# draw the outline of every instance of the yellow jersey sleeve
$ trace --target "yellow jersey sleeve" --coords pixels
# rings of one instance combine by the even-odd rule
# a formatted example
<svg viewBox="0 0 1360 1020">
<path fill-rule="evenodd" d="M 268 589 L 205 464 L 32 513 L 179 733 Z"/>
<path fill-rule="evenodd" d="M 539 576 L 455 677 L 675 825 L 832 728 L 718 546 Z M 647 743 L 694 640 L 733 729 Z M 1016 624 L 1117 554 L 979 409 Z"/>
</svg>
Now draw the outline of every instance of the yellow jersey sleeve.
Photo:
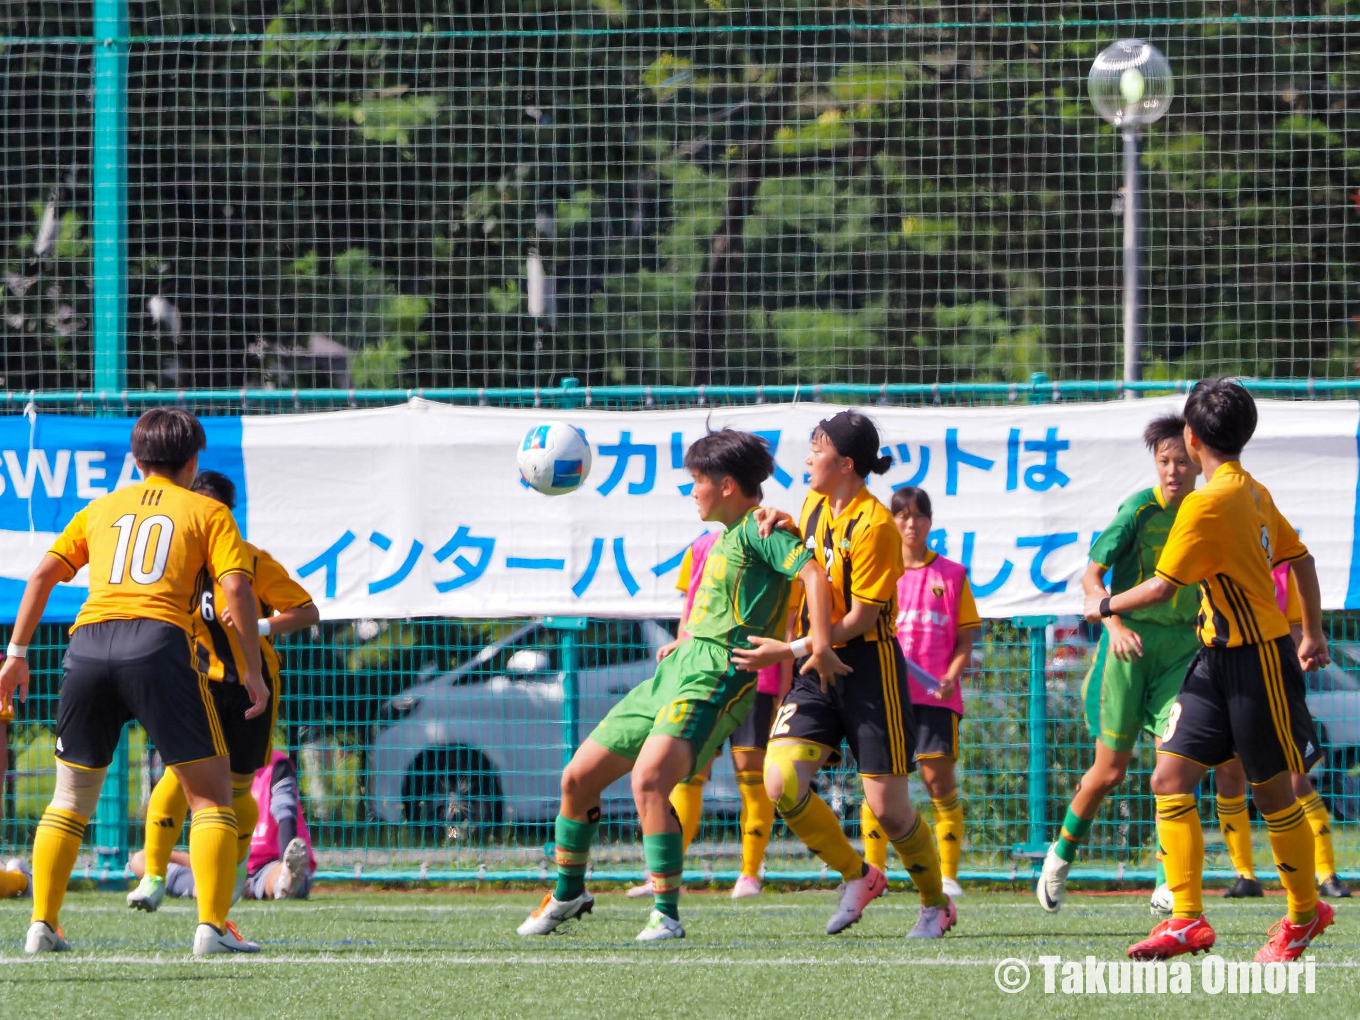
<svg viewBox="0 0 1360 1020">
<path fill-rule="evenodd" d="M 960 630 L 980 628 L 982 623 L 968 579 L 965 576 L 960 590 L 956 610 L 956 629 Z"/>
<path fill-rule="evenodd" d="M 1274 505 L 1272 500 L 1271 509 L 1273 530 L 1272 539 L 1272 567 L 1285 563 L 1301 559 L 1309 554 L 1307 548 L 1301 540 L 1296 530 Z M 1290 584 L 1294 583 L 1291 570 L 1290 575 Z"/>
<path fill-rule="evenodd" d="M 1184 499 L 1157 563 L 1155 574 L 1178 587 L 1195 584 L 1209 576 L 1222 558 L 1218 536 L 1223 530 L 1218 524 L 1213 504 L 1196 492 L 1191 492 Z"/>
<path fill-rule="evenodd" d="M 895 528 L 888 524 L 877 524 L 854 536 L 851 557 L 851 595 L 854 600 L 887 606 L 895 598 L 897 584 L 904 570 L 901 549 L 901 539 Z"/>
<path fill-rule="evenodd" d="M 217 504 L 208 513 L 203 524 L 207 564 L 214 580 L 219 581 L 224 577 L 234 573 L 242 573 L 249 577 L 253 576 L 252 560 L 234 518 L 225 505 Z"/>
<path fill-rule="evenodd" d="M 71 520 L 48 551 L 52 555 L 62 560 L 70 568 L 72 577 L 89 562 L 89 554 L 87 532 L 87 510 L 83 507 Z"/>
<path fill-rule="evenodd" d="M 285 568 L 266 552 L 260 551 L 255 565 L 254 592 L 261 605 L 274 611 L 283 612 L 311 605 L 313 600 L 307 591 L 289 575 Z"/>
<path fill-rule="evenodd" d="M 688 594 L 693 568 L 693 546 L 686 547 L 680 566 L 675 586 L 678 591 Z"/>
</svg>

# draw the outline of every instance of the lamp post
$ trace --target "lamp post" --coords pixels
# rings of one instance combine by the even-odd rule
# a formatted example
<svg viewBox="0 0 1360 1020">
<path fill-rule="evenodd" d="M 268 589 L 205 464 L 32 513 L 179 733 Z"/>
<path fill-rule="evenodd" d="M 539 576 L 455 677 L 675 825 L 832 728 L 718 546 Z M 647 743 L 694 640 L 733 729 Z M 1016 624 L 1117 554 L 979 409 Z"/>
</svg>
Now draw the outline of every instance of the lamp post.
<svg viewBox="0 0 1360 1020">
<path fill-rule="evenodd" d="M 1169 63 L 1156 47 L 1137 39 L 1118 41 L 1097 55 L 1088 76 L 1088 92 L 1097 112 L 1122 133 L 1124 145 L 1124 170 L 1125 176 L 1123 252 L 1124 257 L 1123 309 L 1124 383 L 1136 382 L 1141 378 L 1139 279 L 1140 262 L 1139 215 L 1141 201 L 1140 160 L 1142 129 L 1164 116 L 1174 99 L 1174 82 Z M 1134 398 L 1139 394 L 1126 389 L 1125 397 Z"/>
</svg>

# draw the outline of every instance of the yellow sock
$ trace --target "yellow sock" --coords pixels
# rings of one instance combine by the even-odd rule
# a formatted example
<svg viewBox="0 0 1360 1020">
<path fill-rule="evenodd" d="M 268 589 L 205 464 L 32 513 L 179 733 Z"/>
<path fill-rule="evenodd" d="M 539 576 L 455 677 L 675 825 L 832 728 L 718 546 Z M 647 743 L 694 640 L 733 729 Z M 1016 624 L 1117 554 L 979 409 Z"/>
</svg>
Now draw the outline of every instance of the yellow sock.
<svg viewBox="0 0 1360 1020">
<path fill-rule="evenodd" d="M 864 858 L 866 862 L 882 871 L 886 872 L 888 848 L 888 842 L 882 828 L 866 800 L 861 806 L 861 829 L 864 848 Z"/>
<path fill-rule="evenodd" d="M 806 846 L 832 869 L 840 873 L 844 881 L 853 881 L 863 876 L 865 863 L 846 838 L 839 820 L 822 799 L 810 790 L 789 812 L 780 814 L 787 826 Z"/>
<path fill-rule="evenodd" d="M 1181 918 L 1197 918 L 1203 913 L 1202 896 L 1202 874 L 1204 854 L 1203 834 L 1194 794 L 1155 796 L 1158 838 L 1162 849 L 1167 882 L 1174 896 L 1174 916 Z"/>
<path fill-rule="evenodd" d="M 180 838 L 188 811 L 187 799 L 173 771 L 168 768 L 152 791 L 147 808 L 145 848 L 145 874 L 165 878 L 172 851 Z"/>
<path fill-rule="evenodd" d="M 1331 820 L 1326 808 L 1315 790 L 1309 796 L 1302 799 L 1300 803 L 1314 836 L 1315 873 L 1319 882 L 1329 879 L 1336 873 L 1331 827 Z"/>
<path fill-rule="evenodd" d="M 251 795 L 251 782 L 239 785 L 234 781 L 232 788 L 233 801 L 232 806 L 236 818 L 237 832 L 236 862 L 238 866 L 244 863 L 248 857 L 253 831 L 259 819 L 258 804 Z"/>
<path fill-rule="evenodd" d="M 742 841 L 742 855 L 741 874 L 758 879 L 770 839 L 775 816 L 774 806 L 764 786 L 763 771 L 737 771 L 736 776 L 741 798 L 740 828 Z"/>
<path fill-rule="evenodd" d="M 702 811 L 703 788 L 706 781 L 705 777 L 696 775 L 687 781 L 677 784 L 671 792 L 670 801 L 680 822 L 682 838 L 682 850 L 686 851 L 697 834 L 700 823 Z"/>
<path fill-rule="evenodd" d="M 1267 825 L 1271 847 L 1281 883 L 1286 891 L 1289 917 L 1292 923 L 1299 924 L 1312 920 L 1315 915 L 1317 900 L 1315 884 L 1314 839 L 1302 806 L 1297 801 L 1279 812 L 1261 814 Z"/>
<path fill-rule="evenodd" d="M 193 815 L 190 830 L 189 851 L 197 898 L 199 923 L 209 923 L 221 931 L 230 907 L 235 877 L 237 832 L 235 815 L 231 808 L 214 807 L 197 810 Z"/>
<path fill-rule="evenodd" d="M 901 858 L 917 889 L 924 906 L 944 906 L 948 900 L 942 891 L 941 863 L 931 831 L 918 814 L 907 833 L 891 843 Z"/>
<path fill-rule="evenodd" d="M 951 879 L 957 880 L 959 862 L 961 855 L 961 843 L 963 836 L 963 813 L 956 790 L 946 796 L 938 799 L 932 798 L 935 837 L 937 842 L 942 874 Z"/>
<path fill-rule="evenodd" d="M 0 899 L 15 897 L 24 893 L 28 887 L 28 878 L 21 872 L 0 870 Z"/>
<path fill-rule="evenodd" d="M 1238 874 L 1249 879 L 1255 879 L 1250 823 L 1245 796 L 1230 798 L 1219 795 L 1216 799 L 1216 808 L 1223 839 L 1232 865 Z"/>
<path fill-rule="evenodd" d="M 32 920 L 45 922 L 54 929 L 58 927 L 58 917 L 70 876 L 83 839 L 87 820 L 74 813 L 48 805 L 35 831 L 32 862 L 34 902 Z"/>
</svg>

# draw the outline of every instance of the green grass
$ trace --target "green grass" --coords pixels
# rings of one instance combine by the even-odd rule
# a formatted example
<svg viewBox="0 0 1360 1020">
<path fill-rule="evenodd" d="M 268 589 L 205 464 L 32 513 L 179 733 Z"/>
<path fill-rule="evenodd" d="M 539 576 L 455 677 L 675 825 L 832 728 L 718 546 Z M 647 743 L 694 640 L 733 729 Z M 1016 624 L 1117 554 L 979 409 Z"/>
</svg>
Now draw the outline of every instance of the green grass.
<svg viewBox="0 0 1360 1020">
<path fill-rule="evenodd" d="M 506 892 L 322 892 L 309 903 L 242 903 L 232 912 L 245 934 L 264 943 L 261 956 L 193 961 L 186 950 L 194 918 L 190 905 L 173 901 L 151 916 L 128 912 L 120 894 L 72 892 L 67 899 L 62 922 L 74 952 L 21 962 L 21 940 L 28 918 L 28 901 L 0 902 L 0 1017 L 120 1018 L 404 1018 L 674 1018 L 864 1020 L 899 1017 L 953 1018 L 1195 1018 L 1326 1018 L 1354 1016 L 1360 996 L 1360 933 L 1345 902 L 1317 949 L 1316 995 L 1209 996 L 1200 990 L 1199 959 L 1193 964 L 1194 992 L 1178 996 L 1068 996 L 1043 994 L 1039 955 L 1116 960 L 1150 928 L 1145 896 L 1072 896 L 1061 914 L 1050 918 L 1026 895 L 972 891 L 960 904 L 960 925 L 941 943 L 912 944 L 901 938 L 916 917 L 915 895 L 901 890 L 871 906 L 860 925 L 833 939 L 822 933 L 835 896 L 828 890 L 768 894 L 736 904 L 723 893 L 689 893 L 681 903 L 689 936 L 684 942 L 640 947 L 632 939 L 645 921 L 648 905 L 612 891 L 598 896 L 595 914 L 557 936 L 526 941 L 513 930 L 538 897 Z M 1207 901 L 1224 959 L 1248 961 L 1284 908 L 1281 897 L 1260 902 Z M 1015 996 L 1001 993 L 994 983 L 995 964 L 1012 956 L 1031 962 L 1031 986 Z"/>
</svg>

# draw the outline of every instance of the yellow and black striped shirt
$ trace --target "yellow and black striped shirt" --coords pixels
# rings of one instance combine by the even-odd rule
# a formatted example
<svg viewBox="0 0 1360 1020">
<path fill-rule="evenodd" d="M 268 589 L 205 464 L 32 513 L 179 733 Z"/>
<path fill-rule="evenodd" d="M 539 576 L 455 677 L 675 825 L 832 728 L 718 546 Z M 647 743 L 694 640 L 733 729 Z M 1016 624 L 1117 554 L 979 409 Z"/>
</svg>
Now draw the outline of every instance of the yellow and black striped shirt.
<svg viewBox="0 0 1360 1020">
<path fill-rule="evenodd" d="M 1296 561 L 1310 555 L 1297 533 L 1276 507 L 1269 492 L 1235 462 L 1223 464 L 1206 485 L 1186 495 L 1156 566 L 1156 574 L 1176 586 L 1199 584 L 1201 599 L 1197 630 L 1202 641 L 1209 647 L 1233 647 L 1266 643 L 1289 633 L 1289 624 L 1278 603 L 1272 570 L 1280 564 Z"/>
</svg>

